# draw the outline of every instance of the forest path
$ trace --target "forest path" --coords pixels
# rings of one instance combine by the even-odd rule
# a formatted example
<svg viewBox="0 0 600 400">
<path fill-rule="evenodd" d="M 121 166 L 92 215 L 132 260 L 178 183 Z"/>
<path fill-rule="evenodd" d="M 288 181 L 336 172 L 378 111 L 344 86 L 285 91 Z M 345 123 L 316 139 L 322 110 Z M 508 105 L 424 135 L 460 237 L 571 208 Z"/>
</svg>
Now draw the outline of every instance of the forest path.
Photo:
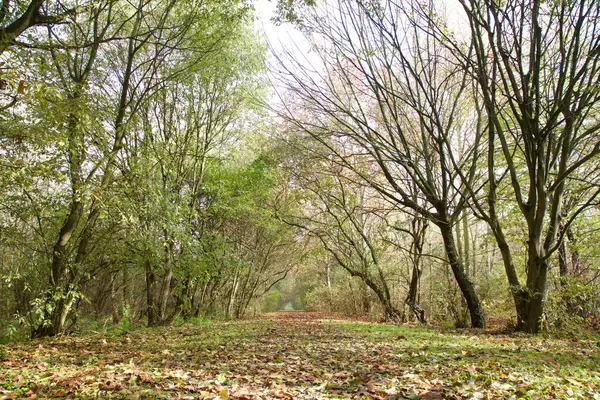
<svg viewBox="0 0 600 400">
<path fill-rule="evenodd" d="M 335 319 L 331 315 L 315 313 L 274 313 L 246 320 L 154 329 L 142 329 L 122 335 L 94 335 L 53 338 L 0 347 L 0 399 L 17 398 L 110 398 L 139 399 L 145 398 L 268 399 L 305 399 L 344 398 L 387 399 L 431 399 L 508 398 L 512 396 L 530 398 L 600 398 L 600 352 L 595 342 L 569 341 L 527 337 L 493 336 L 468 332 L 461 334 L 445 334 L 433 329 L 401 327 Z"/>
</svg>

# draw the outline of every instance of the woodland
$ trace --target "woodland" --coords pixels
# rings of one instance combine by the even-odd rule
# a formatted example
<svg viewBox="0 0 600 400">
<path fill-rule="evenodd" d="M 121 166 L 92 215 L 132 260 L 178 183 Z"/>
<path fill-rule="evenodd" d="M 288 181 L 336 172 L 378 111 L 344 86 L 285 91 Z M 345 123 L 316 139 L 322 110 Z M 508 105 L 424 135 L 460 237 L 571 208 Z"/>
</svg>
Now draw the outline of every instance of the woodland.
<svg viewBox="0 0 600 400">
<path fill-rule="evenodd" d="M 380 398 L 600 398 L 600 2 L 593 0 L 272 0 L 272 22 L 302 37 L 295 45 L 281 46 L 265 35 L 258 22 L 264 1 L 240 0 L 2 0 L 0 7 L 0 398 Z"/>
</svg>

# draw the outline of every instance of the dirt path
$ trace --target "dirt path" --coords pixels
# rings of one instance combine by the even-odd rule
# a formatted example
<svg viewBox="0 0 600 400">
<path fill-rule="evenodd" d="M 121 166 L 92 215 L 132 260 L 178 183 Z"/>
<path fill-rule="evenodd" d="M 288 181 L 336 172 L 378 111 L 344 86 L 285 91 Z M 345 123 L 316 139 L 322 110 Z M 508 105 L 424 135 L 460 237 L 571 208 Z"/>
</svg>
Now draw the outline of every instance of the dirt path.
<svg viewBox="0 0 600 400">
<path fill-rule="evenodd" d="M 306 313 L 277 313 L 250 320 L 214 323 L 204 326 L 183 326 L 175 328 L 145 329 L 118 336 L 75 336 L 34 341 L 0 349 L 0 398 L 113 398 L 140 399 L 144 398 L 281 399 L 363 398 L 367 399 L 442 398 L 569 398 L 572 392 L 584 398 L 600 398 L 599 351 L 589 344 L 561 341 L 540 343 L 540 338 L 520 338 L 444 335 L 432 330 L 404 328 L 355 322 L 331 321 L 329 315 Z"/>
</svg>

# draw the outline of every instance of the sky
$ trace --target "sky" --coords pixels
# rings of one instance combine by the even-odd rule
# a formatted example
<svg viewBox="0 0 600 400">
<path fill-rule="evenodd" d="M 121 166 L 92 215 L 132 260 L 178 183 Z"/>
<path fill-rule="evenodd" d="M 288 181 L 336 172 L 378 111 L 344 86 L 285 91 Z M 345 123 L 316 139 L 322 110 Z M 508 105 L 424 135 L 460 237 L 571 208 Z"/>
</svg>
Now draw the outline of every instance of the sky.
<svg viewBox="0 0 600 400">
<path fill-rule="evenodd" d="M 318 55 L 312 50 L 308 40 L 291 23 L 284 23 L 277 25 L 272 22 L 272 18 L 275 16 L 277 0 L 255 0 L 254 4 L 257 18 L 256 23 L 257 30 L 264 33 L 266 41 L 270 49 L 269 62 L 273 67 L 277 62 L 273 53 L 281 55 L 285 53 L 296 61 L 316 71 L 321 70 L 321 62 Z M 455 33 L 460 34 L 464 29 L 465 23 L 465 17 L 458 0 L 440 0 L 443 4 L 446 10 L 446 15 L 449 26 Z M 294 65 L 284 61 L 288 67 L 294 68 Z M 277 87 L 277 82 L 272 82 Z"/>
<path fill-rule="evenodd" d="M 279 50 L 283 48 L 289 49 L 298 46 L 308 50 L 308 43 L 301 33 L 295 29 L 292 24 L 286 23 L 277 26 L 270 20 L 275 14 L 277 0 L 257 0 L 255 3 L 257 18 L 257 26 L 259 30 L 264 31 L 267 41 L 274 50 Z"/>
<path fill-rule="evenodd" d="M 293 53 L 297 52 L 302 53 L 305 57 L 310 51 L 310 47 L 307 41 L 301 33 L 294 28 L 292 24 L 286 23 L 277 26 L 271 20 L 275 14 L 276 6 L 278 0 L 255 0 L 255 4 L 257 19 L 256 25 L 259 30 L 264 32 L 267 41 L 274 51 L 278 52 L 285 48 Z M 465 17 L 458 0 L 441 0 L 444 4 L 449 25 L 456 33 L 460 33 L 464 28 L 466 21 Z"/>
</svg>

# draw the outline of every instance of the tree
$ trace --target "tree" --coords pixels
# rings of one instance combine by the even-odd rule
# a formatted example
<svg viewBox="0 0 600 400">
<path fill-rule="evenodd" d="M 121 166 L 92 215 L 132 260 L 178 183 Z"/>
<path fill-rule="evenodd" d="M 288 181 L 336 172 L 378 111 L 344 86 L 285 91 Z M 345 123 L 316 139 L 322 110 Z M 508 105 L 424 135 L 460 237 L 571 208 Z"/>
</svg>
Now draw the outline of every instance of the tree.
<svg viewBox="0 0 600 400">
<path fill-rule="evenodd" d="M 326 158 L 317 161 L 316 166 L 308 170 L 297 169 L 290 179 L 302 188 L 301 200 L 304 210 L 303 215 L 284 215 L 280 216 L 288 223 L 301 228 L 311 236 L 317 238 L 321 245 L 337 264 L 353 277 L 357 277 L 377 298 L 384 312 L 384 318 L 389 321 L 400 321 L 403 313 L 394 304 L 386 275 L 386 244 L 382 236 L 388 215 L 379 216 L 389 212 L 389 205 L 369 187 L 355 183 L 345 177 L 343 170 Z M 371 307 L 365 306 L 363 311 L 369 312 Z"/>
<path fill-rule="evenodd" d="M 599 192 L 597 169 L 593 166 L 600 151 L 598 112 L 600 101 L 597 78 L 600 71 L 600 5 L 595 1 L 559 2 L 538 0 L 527 3 L 516 1 L 499 2 L 472 0 L 460 0 L 469 24 L 469 40 L 457 40 L 442 23 L 431 16 L 436 14 L 430 9 L 416 5 L 414 9 L 428 18 L 431 33 L 441 43 L 448 47 L 478 86 L 478 96 L 484 106 L 488 149 L 487 156 L 487 200 L 474 203 L 477 214 L 487 222 L 494 234 L 503 258 L 507 277 L 514 297 L 519 328 L 530 333 L 539 333 L 544 308 L 551 258 L 561 247 L 571 225 L 589 207 L 596 204 Z M 510 201 L 516 206 L 525 225 L 526 261 L 524 268 L 527 276 L 525 284 L 521 284 L 505 234 L 506 226 L 497 212 L 502 201 L 497 189 L 504 178 L 510 181 Z M 565 209 L 565 194 L 572 184 L 579 186 L 577 202 Z"/>
<path fill-rule="evenodd" d="M 29 84 L 21 104 L 0 115 L 2 165 L 0 203 L 0 253 L 12 261 L 1 265 L 2 285 L 10 291 L 0 311 L 27 317 L 33 337 L 66 333 L 75 327 L 79 314 L 91 311 L 98 319 L 108 311 L 116 323 L 121 317 L 146 318 L 149 326 L 169 324 L 177 317 L 189 318 L 204 313 L 241 317 L 256 299 L 297 265 L 305 243 L 294 239 L 294 229 L 272 218 L 270 212 L 277 164 L 248 144 L 262 142 L 266 118 L 257 101 L 265 95 L 264 45 L 253 30 L 252 7 L 246 1 L 130 1 L 110 0 L 89 4 L 74 0 L 62 3 L 79 11 L 66 16 L 65 24 L 56 24 L 32 31 L 35 44 L 23 43 L 14 50 L 30 49 L 26 64 L 18 68 Z M 24 55 L 16 50 L 2 54 L 11 63 Z"/>
<path fill-rule="evenodd" d="M 473 101 L 469 94 L 468 74 L 448 61 L 450 55 L 446 49 L 421 30 L 428 20 L 412 21 L 402 8 L 391 2 L 371 4 L 359 1 L 343 0 L 309 13 L 305 25 L 320 65 L 312 67 L 302 61 L 282 60 L 278 73 L 283 85 L 297 101 L 284 99 L 280 115 L 297 129 L 328 148 L 335 162 L 354 172 L 360 179 L 400 207 L 412 210 L 436 225 L 442 236 L 448 261 L 469 309 L 472 327 L 485 328 L 483 309 L 474 285 L 467 275 L 457 249 L 453 228 L 467 204 L 469 195 L 457 182 L 461 172 L 449 159 L 457 158 L 456 137 L 470 127 L 471 122 L 465 110 Z M 479 156 L 477 152 L 479 136 L 472 134 L 459 168 L 473 176 Z M 413 183 L 418 187 L 418 201 L 410 194 Z"/>
<path fill-rule="evenodd" d="M 196 35 L 211 22 L 198 18 L 217 10 L 211 3 L 199 2 L 185 5 L 175 0 L 162 4 L 141 0 L 135 4 L 108 1 L 90 8 L 88 18 L 77 19 L 67 26 L 48 29 L 50 40 L 55 45 L 50 48 L 56 76 L 63 90 L 64 105 L 69 111 L 60 129 L 64 129 L 68 145 L 66 156 L 71 194 L 68 204 L 68 211 L 61 225 L 52 255 L 49 288 L 46 292 L 39 325 L 32 333 L 37 336 L 56 334 L 65 330 L 67 321 L 74 316 L 81 280 L 88 265 L 93 235 L 106 209 L 104 196 L 110 193 L 113 184 L 120 174 L 118 161 L 138 125 L 138 114 L 147 101 L 165 84 L 185 72 L 192 63 L 211 53 L 222 38 L 221 34 Z M 215 11 L 213 25 L 224 16 Z M 101 106 L 91 112 L 90 102 Z M 240 15 L 236 8 L 232 21 Z"/>
<path fill-rule="evenodd" d="M 409 239 L 409 246 L 406 250 L 410 261 L 411 267 L 410 277 L 408 285 L 409 289 L 403 304 L 410 309 L 408 316 L 404 308 L 402 315 L 402 321 L 410 320 L 414 314 L 421 323 L 425 323 L 425 313 L 423 308 L 418 304 L 420 280 L 423 272 L 424 247 L 429 221 L 416 213 L 412 215 L 407 214 L 408 221 L 403 224 L 399 221 L 392 227 L 395 232 L 396 236 L 408 235 Z M 403 239 L 399 238 L 392 242 L 398 247 L 402 248 Z M 418 201 L 416 195 L 413 201 Z"/>
<path fill-rule="evenodd" d="M 34 27 L 50 26 L 59 23 L 63 23 L 68 16 L 76 13 L 75 9 L 67 9 L 62 6 L 60 2 L 52 3 L 44 7 L 44 0 L 34 0 L 27 2 L 4 0 L 0 6 L 0 57 L 9 49 L 17 43 L 17 39 L 27 30 Z M 22 79 L 17 80 L 18 85 L 10 85 L 10 79 L 4 74 L 0 74 L 0 91 L 9 101 L 5 104 L 0 105 L 0 112 L 8 110 L 15 106 L 19 100 L 25 93 L 25 81 Z M 48 12 L 49 8 L 54 8 L 53 13 Z M 8 68 L 4 67 L 3 69 L 8 69 L 12 66 L 9 64 Z"/>
<path fill-rule="evenodd" d="M 52 5 L 59 9 L 57 14 L 51 14 L 47 13 L 42 10 L 45 0 L 32 0 L 29 2 L 22 2 L 18 1 L 14 3 L 8 0 L 4 0 L 0 8 L 0 55 L 2 55 L 9 47 L 13 45 L 15 40 L 28 29 L 36 26 L 45 25 L 49 25 L 62 22 L 66 15 L 73 12 L 72 10 L 61 9 L 59 1 Z"/>
</svg>

